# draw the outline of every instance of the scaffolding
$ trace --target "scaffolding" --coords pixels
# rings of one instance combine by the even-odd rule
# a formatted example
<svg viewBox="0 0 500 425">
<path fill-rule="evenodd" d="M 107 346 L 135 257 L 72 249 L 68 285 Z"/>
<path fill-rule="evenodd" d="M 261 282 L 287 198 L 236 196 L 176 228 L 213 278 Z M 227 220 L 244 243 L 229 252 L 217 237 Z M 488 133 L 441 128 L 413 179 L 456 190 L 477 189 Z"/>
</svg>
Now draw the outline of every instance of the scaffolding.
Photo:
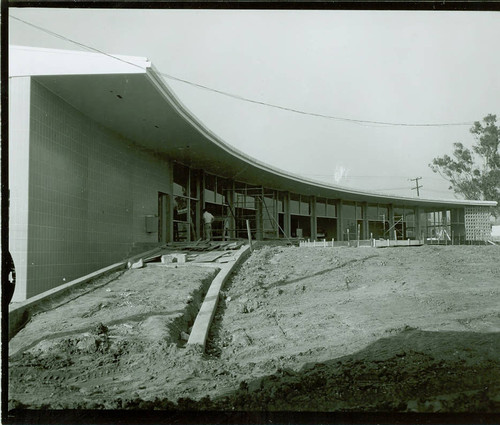
<svg viewBox="0 0 500 425">
<path fill-rule="evenodd" d="M 249 236 L 253 239 L 276 239 L 282 237 L 288 238 L 278 220 L 278 204 L 277 193 L 272 191 L 268 193 L 264 192 L 264 187 L 246 187 L 240 187 L 224 189 L 226 202 L 221 223 L 214 228 L 214 239 L 224 240 L 238 238 L 248 238 Z"/>
</svg>

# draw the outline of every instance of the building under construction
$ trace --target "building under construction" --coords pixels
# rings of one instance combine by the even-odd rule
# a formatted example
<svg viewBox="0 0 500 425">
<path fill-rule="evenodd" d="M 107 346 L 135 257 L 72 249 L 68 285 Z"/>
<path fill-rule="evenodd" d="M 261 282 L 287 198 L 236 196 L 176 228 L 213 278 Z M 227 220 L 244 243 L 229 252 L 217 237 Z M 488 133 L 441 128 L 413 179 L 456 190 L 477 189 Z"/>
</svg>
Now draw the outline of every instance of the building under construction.
<svg viewBox="0 0 500 425">
<path fill-rule="evenodd" d="M 201 214 L 204 207 L 214 215 L 213 234 L 215 239 L 251 237 L 257 240 L 275 238 L 345 241 L 363 239 L 417 240 L 434 243 L 461 243 L 487 240 L 490 230 L 490 208 L 497 204 L 489 201 L 431 200 L 390 196 L 339 187 L 299 177 L 254 160 L 224 142 L 197 120 L 179 100 L 147 59 L 135 57 L 111 57 L 103 54 L 11 46 L 9 98 L 10 130 L 10 249 L 16 265 L 17 281 L 14 302 L 23 300 L 111 264 L 130 255 L 135 246 L 199 240 L 203 234 Z"/>
</svg>

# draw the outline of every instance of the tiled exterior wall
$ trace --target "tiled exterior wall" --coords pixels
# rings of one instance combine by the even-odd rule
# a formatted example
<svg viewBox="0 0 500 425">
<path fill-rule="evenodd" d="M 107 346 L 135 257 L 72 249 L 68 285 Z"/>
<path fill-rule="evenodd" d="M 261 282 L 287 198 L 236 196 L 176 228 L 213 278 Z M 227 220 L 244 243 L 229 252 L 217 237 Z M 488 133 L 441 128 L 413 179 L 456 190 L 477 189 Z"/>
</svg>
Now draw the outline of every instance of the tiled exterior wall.
<svg viewBox="0 0 500 425">
<path fill-rule="evenodd" d="M 29 200 L 28 267 L 28 283 L 27 298 L 111 264 L 126 257 L 134 242 L 157 242 L 158 233 L 145 233 L 145 216 L 158 214 L 158 191 L 171 193 L 170 164 L 134 147 L 132 142 L 95 123 L 41 85 L 33 79 L 31 93 Z"/>
<path fill-rule="evenodd" d="M 10 200 L 9 235 L 9 249 L 12 255 L 16 269 L 16 289 L 14 294 L 13 301 L 18 301 L 26 299 L 27 260 L 28 248 L 28 204 L 29 160 L 30 94 L 30 77 L 19 77 L 9 79 L 9 178 Z"/>
</svg>

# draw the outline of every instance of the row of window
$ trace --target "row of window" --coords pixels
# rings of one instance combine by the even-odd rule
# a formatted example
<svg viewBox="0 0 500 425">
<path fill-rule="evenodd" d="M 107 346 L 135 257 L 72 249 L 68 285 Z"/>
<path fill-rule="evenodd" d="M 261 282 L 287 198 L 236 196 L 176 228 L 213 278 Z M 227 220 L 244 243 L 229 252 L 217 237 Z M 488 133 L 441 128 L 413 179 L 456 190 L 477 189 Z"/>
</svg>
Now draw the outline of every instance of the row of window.
<svg viewBox="0 0 500 425">
<path fill-rule="evenodd" d="M 283 192 L 265 189 L 240 182 L 233 182 L 224 178 L 209 174 L 204 174 L 201 188 L 197 188 L 198 173 L 178 163 L 174 163 L 173 172 L 174 209 L 173 218 L 179 233 L 188 235 L 190 226 L 196 222 L 196 211 L 201 189 L 205 202 L 222 211 L 228 211 L 222 207 L 227 205 L 232 196 L 232 206 L 236 212 L 240 209 L 249 212 L 257 209 L 257 200 L 262 198 L 264 212 L 269 215 L 276 216 L 285 212 L 285 196 Z M 362 220 L 385 223 L 390 221 L 390 210 L 388 205 L 369 204 L 365 205 L 356 202 L 342 201 L 342 220 L 351 233 L 357 232 Z M 422 227 L 446 226 L 452 223 L 463 223 L 463 217 L 458 212 L 447 210 L 421 213 L 420 222 Z M 416 213 L 415 208 L 400 206 L 395 206 L 392 211 L 393 218 L 395 225 L 410 230 L 416 227 Z M 311 196 L 289 193 L 289 213 L 294 216 L 311 216 Z M 315 205 L 316 214 L 317 218 L 338 218 L 338 200 L 317 197 Z"/>
</svg>

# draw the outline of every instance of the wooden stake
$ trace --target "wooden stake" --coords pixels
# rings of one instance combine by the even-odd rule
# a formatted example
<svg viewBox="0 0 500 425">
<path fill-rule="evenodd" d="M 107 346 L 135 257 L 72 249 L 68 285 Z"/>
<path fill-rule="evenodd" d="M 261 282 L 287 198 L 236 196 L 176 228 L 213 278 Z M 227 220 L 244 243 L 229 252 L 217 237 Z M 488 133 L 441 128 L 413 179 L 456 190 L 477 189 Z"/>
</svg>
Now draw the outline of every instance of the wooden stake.
<svg viewBox="0 0 500 425">
<path fill-rule="evenodd" d="M 250 250 L 251 251 L 253 251 L 252 242 L 250 226 L 248 218 L 246 221 L 247 233 L 249 242 Z"/>
</svg>

